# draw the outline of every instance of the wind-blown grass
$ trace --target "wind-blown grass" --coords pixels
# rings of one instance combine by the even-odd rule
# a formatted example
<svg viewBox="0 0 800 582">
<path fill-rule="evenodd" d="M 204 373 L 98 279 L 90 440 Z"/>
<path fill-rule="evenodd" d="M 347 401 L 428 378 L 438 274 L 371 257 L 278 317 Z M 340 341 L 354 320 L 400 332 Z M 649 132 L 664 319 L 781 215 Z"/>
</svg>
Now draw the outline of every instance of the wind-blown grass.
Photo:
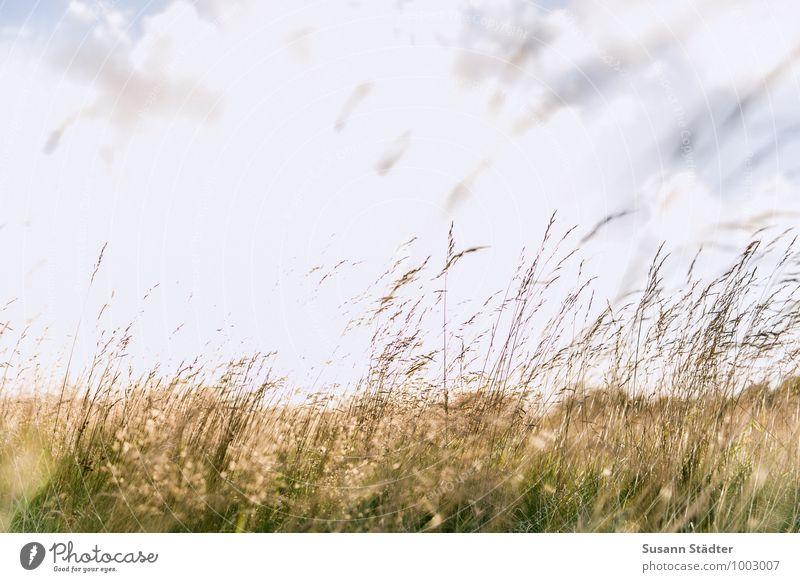
<svg viewBox="0 0 800 582">
<path fill-rule="evenodd" d="M 599 309 L 593 300 L 591 282 L 578 268 L 556 309 L 547 298 L 574 255 L 560 252 L 551 226 L 534 258 L 523 266 L 506 293 L 463 322 L 447 318 L 448 274 L 474 248 L 458 253 L 451 237 L 443 271 L 430 268 L 430 261 L 389 271 L 378 300 L 356 323 L 372 331 L 372 348 L 362 380 L 344 394 L 319 392 L 299 401 L 274 374 L 270 355 L 255 355 L 230 364 L 219 374 L 192 363 L 168 378 L 156 372 L 135 379 L 123 373 L 125 334 L 101 353 L 86 373 L 54 389 L 0 396 L 0 528 L 15 531 L 541 531 L 800 531 L 800 381 L 798 377 L 798 256 L 788 235 L 749 245 L 730 269 L 711 281 L 698 280 L 690 269 L 680 292 L 664 292 L 663 274 L 669 263 L 659 252 L 642 289 L 624 305 Z M 433 317 L 443 323 L 432 341 L 425 333 Z M 433 283 L 434 291 L 420 292 L 419 281 Z"/>
</svg>

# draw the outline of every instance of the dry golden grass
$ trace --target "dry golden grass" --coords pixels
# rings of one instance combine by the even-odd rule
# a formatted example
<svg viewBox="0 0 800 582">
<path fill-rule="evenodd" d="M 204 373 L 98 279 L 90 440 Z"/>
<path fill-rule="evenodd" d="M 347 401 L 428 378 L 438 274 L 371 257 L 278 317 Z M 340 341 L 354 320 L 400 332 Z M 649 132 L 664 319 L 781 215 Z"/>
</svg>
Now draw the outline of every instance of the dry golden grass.
<svg viewBox="0 0 800 582">
<path fill-rule="evenodd" d="M 663 256 L 656 257 L 643 290 L 629 304 L 607 309 L 590 320 L 591 285 L 579 275 L 552 318 L 535 323 L 550 289 L 572 254 L 561 254 L 551 226 L 533 260 L 523 266 L 507 294 L 464 323 L 447 320 L 447 275 L 468 251 L 457 253 L 451 237 L 444 271 L 432 274 L 437 291 L 420 296 L 415 284 L 431 270 L 427 264 L 389 271 L 379 301 L 356 323 L 373 329 L 372 350 L 363 380 L 341 397 L 317 393 L 298 401 L 272 373 L 270 357 L 257 355 L 228 365 L 221 373 L 190 364 L 168 379 L 155 372 L 137 379 L 121 372 L 126 335 L 101 355 L 87 373 L 62 386 L 25 395 L 4 392 L 0 397 L 0 529 L 16 531 L 795 531 L 800 529 L 800 387 L 798 379 L 798 257 L 788 236 L 751 244 L 729 270 L 713 281 L 697 281 L 689 272 L 683 292 L 662 291 Z M 432 313 L 444 321 L 438 349 L 424 338 L 422 321 Z M 488 321 L 485 332 L 467 334 L 465 329 Z"/>
</svg>

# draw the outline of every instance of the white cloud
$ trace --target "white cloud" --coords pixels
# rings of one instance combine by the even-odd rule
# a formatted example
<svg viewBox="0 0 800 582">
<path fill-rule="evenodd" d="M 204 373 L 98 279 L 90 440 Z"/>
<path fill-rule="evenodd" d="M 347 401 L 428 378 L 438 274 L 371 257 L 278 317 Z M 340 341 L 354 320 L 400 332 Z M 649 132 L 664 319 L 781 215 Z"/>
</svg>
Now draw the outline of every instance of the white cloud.
<svg viewBox="0 0 800 582">
<path fill-rule="evenodd" d="M 92 22 L 97 20 L 97 15 L 94 9 L 88 3 L 78 0 L 71 0 L 68 5 L 67 11 L 70 16 L 84 22 Z"/>
</svg>

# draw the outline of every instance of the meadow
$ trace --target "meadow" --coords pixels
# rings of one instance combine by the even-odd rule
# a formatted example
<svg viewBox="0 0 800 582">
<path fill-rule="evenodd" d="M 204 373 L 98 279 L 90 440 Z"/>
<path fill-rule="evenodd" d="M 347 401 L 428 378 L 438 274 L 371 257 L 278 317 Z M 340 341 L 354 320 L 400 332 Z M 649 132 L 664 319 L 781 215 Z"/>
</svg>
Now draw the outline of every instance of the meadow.
<svg viewBox="0 0 800 582">
<path fill-rule="evenodd" d="M 397 264 L 375 287 L 380 290 L 357 324 L 370 330 L 372 341 L 361 378 L 346 393 L 319 389 L 301 396 L 276 373 L 271 354 L 254 354 L 212 370 L 195 361 L 168 375 L 156 370 L 135 377 L 124 367 L 128 329 L 111 336 L 85 371 L 23 393 L 8 388 L 15 367 L 5 365 L 0 404 L 0 530 L 22 532 L 595 532 L 787 532 L 800 530 L 800 411 L 798 255 L 792 233 L 752 241 L 726 270 L 711 278 L 696 276 L 693 263 L 677 289 L 664 286 L 670 257 L 659 251 L 641 288 L 617 305 L 597 306 L 590 277 L 569 270 L 567 292 L 560 286 L 575 255 L 561 250 L 569 236 L 556 237 L 552 226 L 504 292 L 464 321 L 448 321 L 448 275 L 477 248 L 458 250 L 451 234 L 444 266 Z M 433 341 L 422 333 L 431 318 L 442 321 Z"/>
</svg>

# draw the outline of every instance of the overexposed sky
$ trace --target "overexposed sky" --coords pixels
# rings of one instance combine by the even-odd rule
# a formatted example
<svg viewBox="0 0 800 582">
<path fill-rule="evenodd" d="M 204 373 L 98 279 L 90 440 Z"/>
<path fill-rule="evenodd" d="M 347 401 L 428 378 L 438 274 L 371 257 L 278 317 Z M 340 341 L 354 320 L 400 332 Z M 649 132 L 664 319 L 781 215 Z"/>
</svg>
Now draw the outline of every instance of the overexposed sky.
<svg viewBox="0 0 800 582">
<path fill-rule="evenodd" d="M 64 354 L 79 321 L 83 321 L 76 358 L 86 362 L 99 330 L 135 323 L 132 351 L 143 362 L 174 362 L 218 347 L 225 356 L 249 350 L 278 351 L 282 367 L 304 374 L 332 356 L 347 318 L 340 306 L 374 280 L 401 253 L 442 256 L 451 220 L 461 246 L 488 245 L 461 263 L 457 295 L 478 301 L 505 286 L 522 247 L 536 245 L 551 211 L 584 234 L 609 215 L 625 215 L 600 229 L 582 250 L 603 294 L 612 300 L 636 285 L 661 240 L 679 257 L 692 257 L 700 243 L 716 249 L 709 271 L 758 227 L 797 223 L 800 170 L 798 71 L 800 6 L 794 1 L 520 1 L 482 2 L 401 0 L 312 2 L 231 0 L 172 1 L 0 0 L 0 304 L 16 299 L 3 313 L 17 332 L 29 323 L 35 338 L 46 332 L 45 352 Z M 99 252 L 107 242 L 104 260 L 90 294 L 86 289 Z M 321 284 L 320 273 L 348 261 Z M 400 245 L 416 236 L 410 251 Z"/>
</svg>

